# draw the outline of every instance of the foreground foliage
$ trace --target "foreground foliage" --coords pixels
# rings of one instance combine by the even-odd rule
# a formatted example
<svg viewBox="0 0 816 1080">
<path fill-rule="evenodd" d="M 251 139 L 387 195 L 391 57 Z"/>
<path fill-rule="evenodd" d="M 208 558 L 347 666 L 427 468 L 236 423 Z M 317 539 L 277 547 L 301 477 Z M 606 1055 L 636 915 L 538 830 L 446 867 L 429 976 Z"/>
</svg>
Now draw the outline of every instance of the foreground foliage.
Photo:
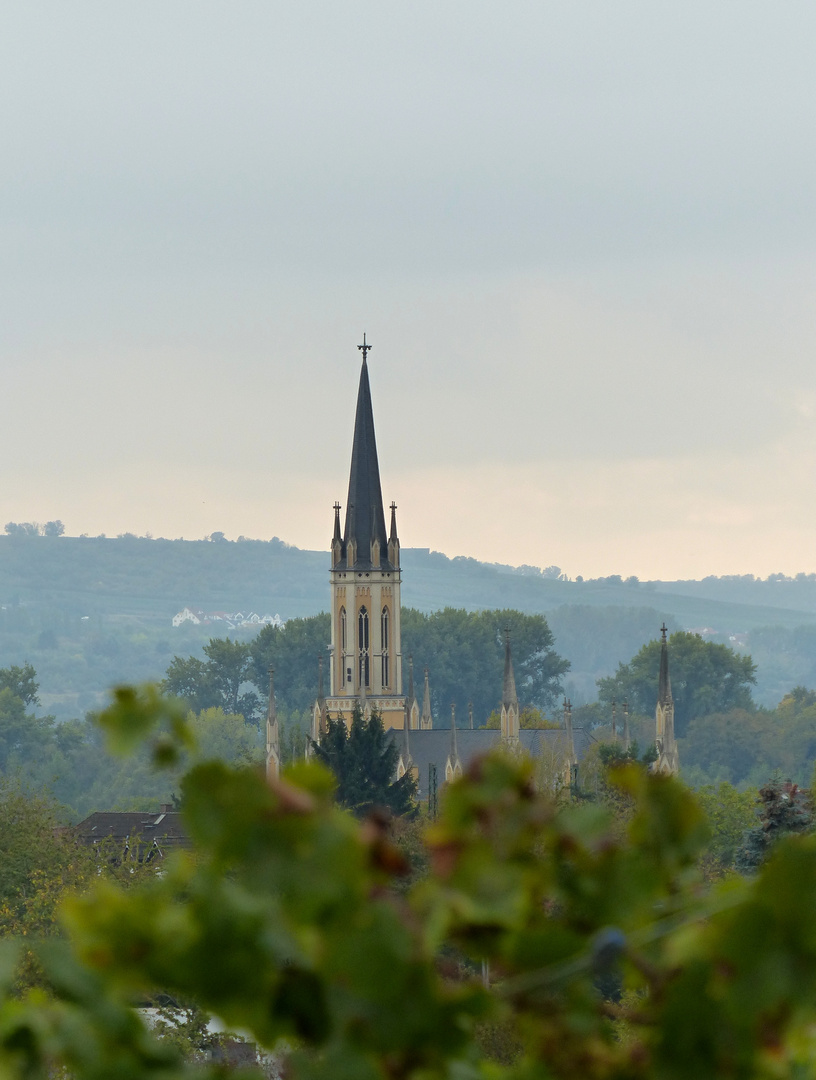
<svg viewBox="0 0 816 1080">
<path fill-rule="evenodd" d="M 43 939 L 35 948 L 53 991 L 16 998 L 9 993 L 22 946 L 7 936 L 0 946 L 0 1076 L 43 1079 L 64 1065 L 77 1080 L 187 1076 L 178 1048 L 153 1039 L 129 1004 L 161 991 L 192 1001 L 269 1049 L 284 1038 L 291 1048 L 290 1075 L 317 1080 L 591 1077 L 809 1077 L 816 1066 L 816 841 L 811 837 L 782 838 L 755 879 L 730 881 L 714 890 L 702 889 L 695 862 L 707 839 L 703 813 L 689 792 L 673 781 L 628 765 L 609 778 L 631 805 L 624 829 L 597 803 L 558 804 L 535 790 L 526 764 L 500 755 L 478 762 L 462 781 L 448 787 L 440 819 L 425 832 L 431 870 L 398 891 L 415 838 L 394 846 L 383 819 L 357 820 L 333 805 L 331 776 L 319 766 L 299 766 L 270 787 L 259 771 L 206 762 L 194 766 L 184 781 L 184 812 L 195 847 L 165 864 L 165 872 L 126 889 L 104 880 L 64 907 L 71 943 Z M 121 747 L 145 736 L 157 762 L 172 764 L 191 739 L 183 712 L 160 698 L 121 691 L 117 705 L 101 718 Z M 488 964 L 489 988 L 477 975 Z"/>
</svg>

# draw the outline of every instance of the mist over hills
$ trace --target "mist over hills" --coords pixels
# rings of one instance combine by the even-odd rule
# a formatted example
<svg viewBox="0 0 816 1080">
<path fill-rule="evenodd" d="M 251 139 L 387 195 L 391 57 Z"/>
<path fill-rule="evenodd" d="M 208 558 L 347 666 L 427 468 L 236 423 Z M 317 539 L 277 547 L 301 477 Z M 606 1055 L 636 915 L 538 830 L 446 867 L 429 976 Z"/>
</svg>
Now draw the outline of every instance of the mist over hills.
<svg viewBox="0 0 816 1080">
<path fill-rule="evenodd" d="M 103 690 L 117 681 L 160 678 L 173 656 L 195 653 L 210 636 L 252 636 L 258 628 L 225 629 L 225 624 L 171 626 L 172 616 L 185 607 L 211 612 L 278 614 L 285 620 L 326 610 L 328 601 L 328 552 L 297 549 L 279 540 L 168 540 L 126 535 L 118 538 L 0 535 L 0 665 L 31 661 L 40 673 L 43 705 L 62 718 L 98 705 Z M 750 650 L 759 666 L 756 699 L 771 705 L 796 682 L 816 683 L 816 575 L 758 580 L 747 576 L 670 582 L 615 578 L 570 581 L 557 577 L 557 568 L 499 566 L 416 548 L 402 550 L 404 606 L 430 611 L 450 606 L 471 609 L 510 608 L 548 616 L 559 652 L 573 663 L 566 687 L 576 701 L 593 699 L 595 678 L 610 673 L 656 633 L 663 618 L 671 627 L 704 631 L 707 637 Z"/>
</svg>

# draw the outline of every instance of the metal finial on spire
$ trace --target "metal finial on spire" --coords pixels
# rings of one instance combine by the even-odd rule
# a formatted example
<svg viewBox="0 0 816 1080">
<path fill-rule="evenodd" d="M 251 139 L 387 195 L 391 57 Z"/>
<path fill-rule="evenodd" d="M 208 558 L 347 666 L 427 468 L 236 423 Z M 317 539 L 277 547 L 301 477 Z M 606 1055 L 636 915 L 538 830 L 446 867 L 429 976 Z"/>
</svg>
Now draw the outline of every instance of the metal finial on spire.
<svg viewBox="0 0 816 1080">
<path fill-rule="evenodd" d="M 362 345 L 358 345 L 358 349 L 362 351 L 363 355 L 363 361 L 365 364 L 366 360 L 368 351 L 372 349 L 371 345 L 367 344 L 366 338 L 366 334 L 364 332 L 364 340 Z"/>
<path fill-rule="evenodd" d="M 667 640 L 667 635 L 668 629 L 664 621 L 661 628 L 662 640 L 665 641 Z"/>
</svg>

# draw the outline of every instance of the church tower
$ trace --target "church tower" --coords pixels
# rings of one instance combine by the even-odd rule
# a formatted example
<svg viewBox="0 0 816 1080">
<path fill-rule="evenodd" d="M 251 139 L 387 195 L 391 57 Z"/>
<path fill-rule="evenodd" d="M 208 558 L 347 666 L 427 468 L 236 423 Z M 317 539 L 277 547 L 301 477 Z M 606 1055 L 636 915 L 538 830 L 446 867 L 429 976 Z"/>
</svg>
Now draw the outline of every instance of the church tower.
<svg viewBox="0 0 816 1080">
<path fill-rule="evenodd" d="M 359 384 L 344 527 L 341 534 L 340 505 L 335 503 L 334 531 L 331 549 L 331 653 L 330 694 L 325 703 L 329 714 L 342 716 L 349 723 L 356 703 L 370 716 L 371 708 L 378 708 L 385 728 L 402 728 L 405 720 L 405 702 L 402 692 L 400 614 L 400 549 L 396 523 L 396 505 L 391 503 L 390 530 L 386 529 L 374 429 L 373 412 L 367 364 L 368 345 L 364 335 L 362 367 Z"/>
<path fill-rule="evenodd" d="M 674 730 L 674 707 L 669 674 L 667 632 L 665 622 L 660 630 L 662 635 L 660 659 L 658 694 L 656 710 L 656 747 L 659 756 L 652 766 L 654 772 L 666 774 L 677 774 L 679 770 L 679 762 Z"/>
</svg>

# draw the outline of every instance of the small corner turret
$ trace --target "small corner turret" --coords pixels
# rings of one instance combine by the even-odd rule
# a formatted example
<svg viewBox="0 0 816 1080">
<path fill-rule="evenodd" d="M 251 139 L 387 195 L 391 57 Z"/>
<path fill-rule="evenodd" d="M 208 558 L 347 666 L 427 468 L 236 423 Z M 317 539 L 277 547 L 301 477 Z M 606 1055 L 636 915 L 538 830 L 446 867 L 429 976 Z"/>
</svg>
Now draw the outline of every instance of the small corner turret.
<svg viewBox="0 0 816 1080">
<path fill-rule="evenodd" d="M 399 556 L 400 546 L 397 533 L 396 518 L 396 512 L 397 508 L 396 503 L 392 502 L 390 507 L 391 513 L 390 532 L 388 546 L 388 561 L 394 568 L 399 568 L 400 562 Z"/>
<path fill-rule="evenodd" d="M 341 507 L 338 501 L 334 503 L 334 531 L 331 545 L 332 565 L 333 569 L 339 565 L 345 554 L 341 533 L 340 518 L 340 513 Z"/>
</svg>

